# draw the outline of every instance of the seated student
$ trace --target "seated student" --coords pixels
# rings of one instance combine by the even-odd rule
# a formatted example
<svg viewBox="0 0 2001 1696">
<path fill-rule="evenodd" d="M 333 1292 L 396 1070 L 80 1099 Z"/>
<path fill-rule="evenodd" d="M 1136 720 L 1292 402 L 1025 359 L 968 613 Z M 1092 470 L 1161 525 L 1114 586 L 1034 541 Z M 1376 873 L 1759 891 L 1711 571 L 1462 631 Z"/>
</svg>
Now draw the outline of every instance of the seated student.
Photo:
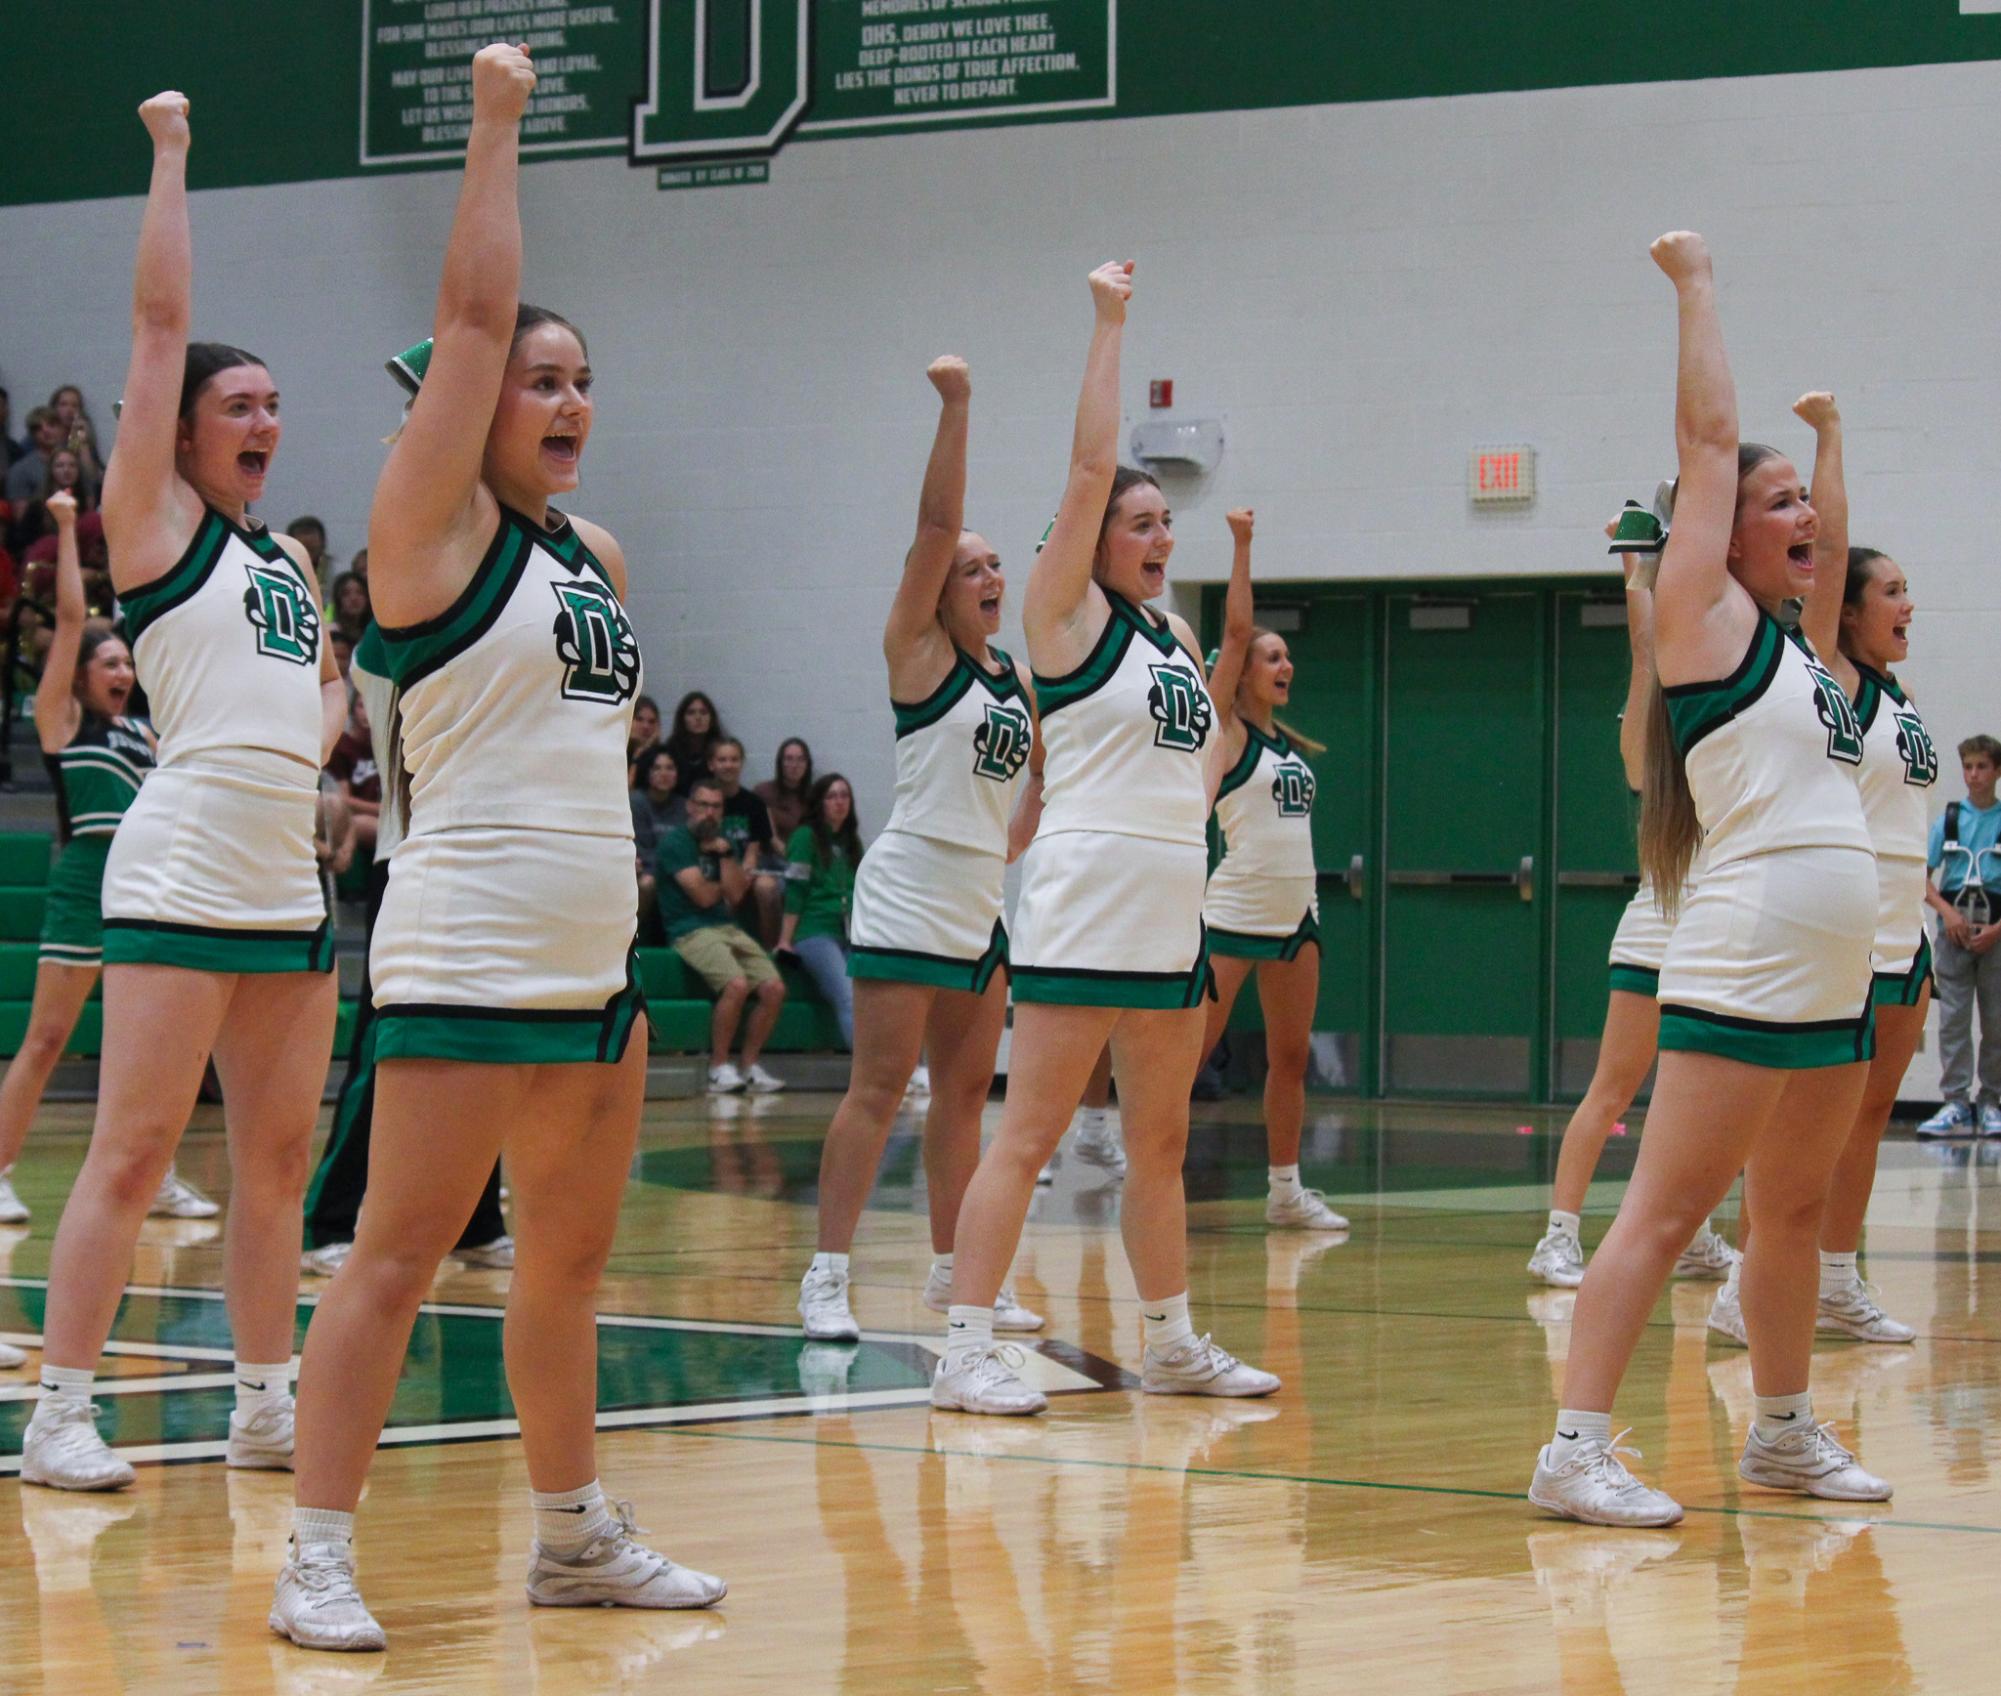
<svg viewBox="0 0 2001 1696">
<path fill-rule="evenodd" d="M 680 773 L 680 791 L 685 796 L 696 781 L 710 776 L 709 756 L 714 744 L 727 736 L 713 701 L 701 690 L 690 690 L 677 704 L 664 744 L 675 756 Z"/>
<path fill-rule="evenodd" d="M 736 906 L 736 916 L 766 949 L 775 946 L 783 913 L 785 862 L 765 801 L 741 784 L 745 755 L 742 743 L 728 736 L 718 738 L 709 752 L 711 775 L 723 794 L 722 830 L 736 849 L 740 862 L 751 877 L 750 894 Z"/>
<path fill-rule="evenodd" d="M 647 757 L 660 743 L 661 726 L 658 705 L 652 696 L 641 694 L 635 700 L 627 741 L 628 789 L 638 790 L 644 787 L 645 778 L 644 767 Z"/>
<path fill-rule="evenodd" d="M 830 772 L 812 786 L 806 820 L 792 833 L 787 850 L 788 868 L 780 952 L 793 952 L 836 1014 L 844 1049 L 854 1049 L 853 989 L 847 972 L 848 950 L 847 928 L 857 867 L 863 853 L 851 788 L 844 776 Z"/>
<path fill-rule="evenodd" d="M 1934 971 L 1939 1018 L 1942 1107 L 1916 1133 L 1920 1138 L 1963 1137 L 2001 1138 L 2001 800 L 1997 800 L 1997 776 L 2001 776 L 2001 740 L 1983 733 L 1958 744 L 1967 799 L 1950 803 L 1932 827 L 1927 857 L 1933 876 L 1925 898 L 1938 916 Z M 1977 1005 L 1981 1027 L 1976 1059 L 1972 1028 Z"/>
<path fill-rule="evenodd" d="M 356 847 L 367 861 L 373 862 L 382 797 L 382 782 L 371 739 L 371 727 L 366 702 L 360 692 L 349 684 L 349 721 L 327 762 L 326 772 L 338 785 L 351 814 Z"/>
<path fill-rule="evenodd" d="M 657 743 L 641 752 L 636 783 L 630 794 L 638 885 L 638 915 L 650 938 L 654 934 L 653 919 L 657 909 L 657 888 L 654 870 L 661 838 L 666 832 L 686 822 L 686 798 L 677 792 L 678 770 L 673 755 Z"/>
<path fill-rule="evenodd" d="M 750 879 L 723 828 L 723 795 L 713 778 L 698 781 L 687 795 L 688 823 L 668 831 L 661 841 L 657 862 L 659 911 L 668 942 L 718 997 L 713 1014 L 709 1094 L 777 1092 L 785 1085 L 759 1064 L 763 1047 L 776 1023 L 785 997 L 785 987 L 770 956 L 729 915 L 748 895 Z M 743 1021 L 742 1071 L 729 1062 L 730 1048 L 740 1017 Z"/>
<path fill-rule="evenodd" d="M 808 801 L 814 778 L 813 757 L 809 746 L 803 738 L 792 736 L 781 742 L 777 752 L 773 777 L 754 786 L 756 795 L 765 802 L 777 840 L 787 843 L 806 818 Z"/>
</svg>

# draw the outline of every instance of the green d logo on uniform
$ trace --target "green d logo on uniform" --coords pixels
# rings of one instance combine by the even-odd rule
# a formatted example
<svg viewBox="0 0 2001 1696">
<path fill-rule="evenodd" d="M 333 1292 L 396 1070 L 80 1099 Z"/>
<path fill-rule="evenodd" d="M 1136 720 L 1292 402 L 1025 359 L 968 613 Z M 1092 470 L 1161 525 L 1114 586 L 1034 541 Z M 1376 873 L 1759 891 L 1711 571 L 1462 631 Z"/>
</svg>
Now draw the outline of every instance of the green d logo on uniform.
<svg viewBox="0 0 2001 1696">
<path fill-rule="evenodd" d="M 636 692 L 640 675 L 640 653 L 631 625 L 609 590 L 589 579 L 573 584 L 552 584 L 559 606 L 554 628 L 558 656 L 566 666 L 561 692 L 563 699 L 621 703 Z"/>
<path fill-rule="evenodd" d="M 1272 786 L 1272 792 L 1280 817 L 1310 817 L 1315 793 L 1315 780 L 1309 768 L 1293 761 L 1286 761 L 1277 767 Z"/>
<path fill-rule="evenodd" d="M 1026 715 L 1016 709 L 996 703 L 986 703 L 984 721 L 974 732 L 974 775 L 1003 783 L 1011 781 L 1029 757 L 1031 733 Z"/>
<path fill-rule="evenodd" d="M 257 652 L 303 666 L 317 662 L 321 619 L 297 572 L 290 568 L 246 562 L 250 585 L 244 596 L 245 615 L 257 632 Z"/>
<path fill-rule="evenodd" d="M 1921 719 L 1912 713 L 1896 713 L 1895 720 L 1897 727 L 1896 748 L 1905 765 L 1905 783 L 1911 786 L 1928 787 L 1936 783 L 1939 773 L 1939 762 L 1936 750 Z"/>
<path fill-rule="evenodd" d="M 1148 694 L 1148 708 L 1156 723 L 1155 746 L 1185 751 L 1200 751 L 1213 724 L 1213 710 L 1205 692 L 1190 673 L 1171 664 L 1158 664 L 1148 667 L 1155 681 Z"/>
<path fill-rule="evenodd" d="M 1827 757 L 1847 764 L 1860 764 L 1863 752 L 1863 739 L 1852 706 L 1837 680 L 1817 662 L 1810 661 L 1808 669 L 1816 688 L 1816 711 L 1828 734 Z"/>
</svg>

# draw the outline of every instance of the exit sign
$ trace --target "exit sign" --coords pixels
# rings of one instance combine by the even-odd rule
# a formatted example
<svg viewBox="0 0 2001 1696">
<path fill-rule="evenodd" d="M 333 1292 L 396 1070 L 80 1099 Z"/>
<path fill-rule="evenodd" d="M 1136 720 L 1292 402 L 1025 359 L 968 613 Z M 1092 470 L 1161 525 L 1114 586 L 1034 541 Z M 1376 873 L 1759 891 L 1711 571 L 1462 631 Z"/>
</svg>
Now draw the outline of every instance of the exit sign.
<svg viewBox="0 0 2001 1696">
<path fill-rule="evenodd" d="M 1535 492 L 1535 449 L 1526 445 L 1477 448 L 1470 453 L 1468 467 L 1469 496 L 1475 507 L 1532 505 Z"/>
</svg>

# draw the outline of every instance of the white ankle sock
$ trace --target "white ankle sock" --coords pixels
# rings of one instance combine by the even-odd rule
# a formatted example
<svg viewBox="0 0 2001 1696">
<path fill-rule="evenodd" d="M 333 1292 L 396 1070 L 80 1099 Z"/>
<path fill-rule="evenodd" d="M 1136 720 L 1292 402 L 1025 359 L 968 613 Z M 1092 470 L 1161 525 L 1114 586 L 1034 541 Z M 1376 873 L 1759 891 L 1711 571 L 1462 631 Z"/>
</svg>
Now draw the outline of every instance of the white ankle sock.
<svg viewBox="0 0 2001 1696">
<path fill-rule="evenodd" d="M 566 1492 L 530 1492 L 537 1542 L 548 1552 L 558 1555 L 575 1554 L 615 1524 L 598 1480 L 594 1479 L 586 1485 Z"/>
<path fill-rule="evenodd" d="M 45 1363 L 40 1370 L 39 1380 L 42 1393 L 36 1409 L 38 1416 L 43 1403 L 66 1403 L 72 1406 L 88 1406 L 93 1396 L 95 1370 L 63 1368 Z M 52 1405 L 50 1413 L 57 1411 Z"/>
<path fill-rule="evenodd" d="M 953 1304 L 948 1309 L 947 1360 L 991 1348 L 993 1342 L 993 1327 L 994 1313 L 991 1306 Z"/>
<path fill-rule="evenodd" d="M 1775 1441 L 1797 1431 L 1808 1429 L 1813 1425 L 1811 1390 L 1791 1395 L 1773 1397 L 1753 1395 L 1754 1425 L 1758 1435 L 1765 1441 Z"/>
<path fill-rule="evenodd" d="M 1185 1292 L 1161 1302 L 1141 1302 L 1145 1345 L 1166 1353 L 1195 1339 L 1189 1313 L 1189 1296 Z"/>
<path fill-rule="evenodd" d="M 312 1545 L 334 1545 L 351 1556 L 355 1516 L 350 1512 L 295 1507 L 293 1518 L 293 1541 L 296 1551 L 302 1551 Z"/>
<path fill-rule="evenodd" d="M 933 1275 L 941 1277 L 949 1284 L 952 1274 L 954 1262 L 953 1253 L 947 1252 L 942 1254 L 934 1253 L 931 1270 Z"/>
<path fill-rule="evenodd" d="M 1303 1192 L 1298 1163 L 1285 1166 L 1268 1166 L 1269 1193 L 1273 1198 L 1283 1200 L 1297 1199 Z"/>
<path fill-rule="evenodd" d="M 234 1365 L 235 1387 L 235 1411 L 245 1423 L 264 1407 L 281 1404 L 290 1395 L 290 1360 L 265 1365 L 237 1360 Z"/>
<path fill-rule="evenodd" d="M 1100 1134 L 1106 1129 L 1107 1109 L 1084 1106 L 1078 1109 L 1073 1121 L 1076 1130 Z"/>
<path fill-rule="evenodd" d="M 830 1271 L 845 1276 L 849 1269 L 850 1256 L 846 1253 L 815 1252 L 812 1262 L 812 1271 Z"/>
<path fill-rule="evenodd" d="M 1567 1461 L 1578 1447 L 1592 1440 L 1609 1441 L 1611 1434 L 1611 1413 L 1564 1409 L 1559 1409 L 1550 1448 L 1551 1464 L 1558 1466 Z"/>
<path fill-rule="evenodd" d="M 1856 1253 L 1834 1254 L 1822 1251 L 1819 1256 L 1819 1290 L 1823 1296 L 1839 1292 L 1859 1279 Z"/>
<path fill-rule="evenodd" d="M 1581 1226 L 1581 1218 L 1579 1214 L 1552 1208 L 1548 1217 L 1548 1231 L 1552 1234 L 1561 1234 L 1574 1241 L 1578 1240 Z"/>
</svg>

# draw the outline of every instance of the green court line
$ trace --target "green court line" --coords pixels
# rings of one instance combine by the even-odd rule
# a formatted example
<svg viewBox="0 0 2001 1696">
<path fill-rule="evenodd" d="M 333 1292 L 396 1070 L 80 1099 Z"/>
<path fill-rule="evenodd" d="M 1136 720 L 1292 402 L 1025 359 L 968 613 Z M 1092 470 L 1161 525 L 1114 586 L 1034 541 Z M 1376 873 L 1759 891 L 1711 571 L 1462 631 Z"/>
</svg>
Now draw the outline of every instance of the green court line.
<svg viewBox="0 0 2001 1696">
<path fill-rule="evenodd" d="M 858 1451 L 955 1457 L 1238 1481 L 1293 1483 L 1314 1486 L 1513 1502 L 1528 1506 L 1526 1493 L 1190 1466 L 1176 1467 L 1158 1463 L 1126 1462 L 1084 1457 L 1016 1453 L 994 1454 L 921 1445 L 765 1435 L 684 1425 L 657 1431 L 662 1435 L 725 1441 L 849 1449 Z M 1865 1517 L 1857 1512 L 1836 1516 L 1843 1519 L 1862 1518 L 1869 1527 L 1952 1532 L 2001 1536 L 2001 1527 Z M 1826 1523 L 1829 1516 L 1727 1505 L 1684 1505 L 1684 1513 L 1738 1516 L 1809 1523 Z M 1829 1503 L 1831 1507 L 1865 1508 L 1869 1503 Z M 1537 1517 L 1550 1524 L 1565 1522 L 1537 1511 Z"/>
</svg>

